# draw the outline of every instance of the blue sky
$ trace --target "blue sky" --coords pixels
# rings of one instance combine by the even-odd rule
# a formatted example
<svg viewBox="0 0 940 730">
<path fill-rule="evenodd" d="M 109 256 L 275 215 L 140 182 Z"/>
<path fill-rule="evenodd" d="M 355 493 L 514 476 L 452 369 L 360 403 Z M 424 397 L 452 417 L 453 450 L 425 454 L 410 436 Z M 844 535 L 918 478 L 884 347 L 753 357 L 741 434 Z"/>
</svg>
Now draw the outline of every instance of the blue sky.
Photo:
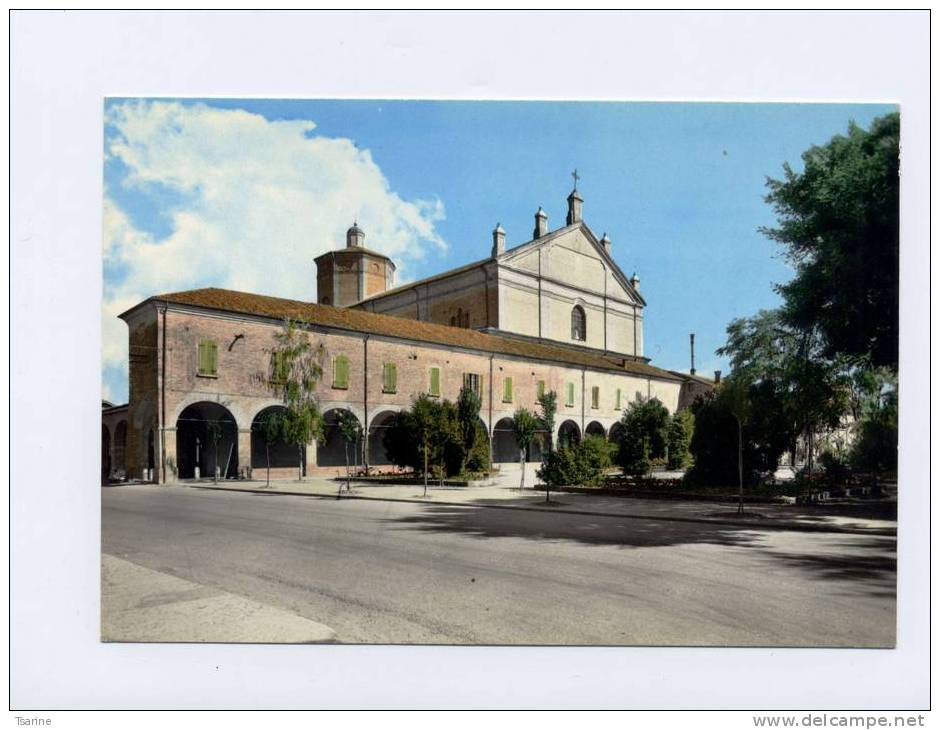
<svg viewBox="0 0 940 730">
<path fill-rule="evenodd" d="M 771 285 L 791 277 L 778 246 L 760 234 L 757 227 L 774 223 L 773 211 L 763 200 L 766 176 L 780 177 L 784 161 L 798 167 L 801 152 L 845 131 L 850 119 L 863 126 L 895 108 L 885 105 L 229 100 L 107 100 L 105 117 L 104 336 L 103 392 L 110 400 L 126 401 L 126 327 L 113 316 L 151 294 L 211 284 L 309 300 L 315 297 L 313 256 L 342 244 L 342 233 L 357 216 L 370 245 L 400 261 L 401 280 L 420 278 L 489 255 L 492 227 L 501 222 L 510 247 L 530 239 L 535 209 L 546 209 L 551 229 L 563 226 L 572 169 L 578 168 L 586 222 L 599 235 L 606 231 L 613 241 L 613 257 L 628 275 L 637 271 L 647 303 L 645 329 L 646 355 L 663 368 L 688 369 L 688 332 L 696 332 L 697 369 L 705 374 L 728 365 L 715 355 L 730 320 L 778 304 Z"/>
</svg>

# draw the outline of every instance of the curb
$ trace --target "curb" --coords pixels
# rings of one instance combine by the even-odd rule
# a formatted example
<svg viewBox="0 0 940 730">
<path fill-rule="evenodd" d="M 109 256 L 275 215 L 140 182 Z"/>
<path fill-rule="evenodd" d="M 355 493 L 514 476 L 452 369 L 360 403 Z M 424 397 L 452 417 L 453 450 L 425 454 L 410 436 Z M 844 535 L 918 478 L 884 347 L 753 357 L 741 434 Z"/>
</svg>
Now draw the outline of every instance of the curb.
<svg viewBox="0 0 940 730">
<path fill-rule="evenodd" d="M 772 517 L 763 522 L 752 522 L 730 519 L 722 519 L 646 514 L 627 514 L 568 509 L 560 510 L 533 505 L 525 506 L 489 504 L 480 504 L 395 497 L 381 497 L 357 495 L 338 496 L 306 492 L 242 488 L 219 487 L 200 485 L 179 484 L 187 488 L 229 492 L 235 492 L 274 495 L 312 497 L 321 499 L 373 501 L 424 504 L 460 507 L 470 507 L 522 511 L 530 511 L 556 514 L 572 514 L 582 516 L 595 516 L 625 519 L 705 524 L 768 529 L 780 531 L 789 531 L 884 536 L 896 536 L 898 530 L 880 528 L 864 529 L 833 525 L 818 525 L 790 521 L 774 522 Z"/>
</svg>

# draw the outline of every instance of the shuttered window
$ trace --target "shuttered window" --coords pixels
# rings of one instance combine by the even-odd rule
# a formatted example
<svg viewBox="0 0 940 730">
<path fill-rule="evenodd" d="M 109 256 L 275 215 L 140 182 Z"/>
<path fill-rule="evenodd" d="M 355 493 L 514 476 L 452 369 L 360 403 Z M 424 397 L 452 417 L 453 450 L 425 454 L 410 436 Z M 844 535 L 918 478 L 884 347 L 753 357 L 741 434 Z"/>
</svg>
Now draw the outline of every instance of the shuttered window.
<svg viewBox="0 0 940 730">
<path fill-rule="evenodd" d="M 383 368 L 383 392 L 388 393 L 397 393 L 397 365 L 394 363 L 384 363 Z"/>
<path fill-rule="evenodd" d="M 217 376 L 217 347 L 215 342 L 206 340 L 199 343 L 198 348 L 198 374 L 202 376 Z"/>
<path fill-rule="evenodd" d="M 503 396 L 502 401 L 505 403 L 511 403 L 513 399 L 513 382 L 511 377 L 506 377 L 503 381 Z"/>
<path fill-rule="evenodd" d="M 428 394 L 433 397 L 439 397 L 441 393 L 440 378 L 440 367 L 433 367 L 429 369 L 429 383 Z"/>
<path fill-rule="evenodd" d="M 616 388 L 616 409 L 619 410 L 622 408 L 622 392 L 620 388 Z"/>
<path fill-rule="evenodd" d="M 574 383 L 570 382 L 566 384 L 566 406 L 570 407 L 574 406 Z"/>
<path fill-rule="evenodd" d="M 600 395 L 600 391 L 599 386 L 592 386 L 592 390 L 591 394 L 592 398 L 592 408 L 595 409 L 599 408 Z"/>
<path fill-rule="evenodd" d="M 340 389 L 348 389 L 349 385 L 349 361 L 346 356 L 341 355 L 334 357 L 333 378 L 333 388 Z"/>
<path fill-rule="evenodd" d="M 545 381 L 540 379 L 537 383 L 536 392 L 537 400 L 541 399 L 545 393 Z"/>
<path fill-rule="evenodd" d="M 481 392 L 480 383 L 480 378 L 479 374 L 473 373 L 464 373 L 464 387 L 468 388 L 479 397 Z"/>
</svg>

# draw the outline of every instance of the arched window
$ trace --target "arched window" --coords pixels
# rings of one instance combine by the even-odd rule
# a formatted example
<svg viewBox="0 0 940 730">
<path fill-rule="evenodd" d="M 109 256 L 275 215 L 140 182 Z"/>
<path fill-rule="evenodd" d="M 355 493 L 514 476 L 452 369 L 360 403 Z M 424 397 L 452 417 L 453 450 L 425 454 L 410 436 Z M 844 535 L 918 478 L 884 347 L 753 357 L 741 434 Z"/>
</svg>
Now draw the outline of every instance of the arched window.
<svg viewBox="0 0 940 730">
<path fill-rule="evenodd" d="M 572 310 L 571 317 L 571 336 L 573 340 L 582 341 L 586 341 L 586 318 L 584 310 L 580 305 L 576 305 Z"/>
</svg>

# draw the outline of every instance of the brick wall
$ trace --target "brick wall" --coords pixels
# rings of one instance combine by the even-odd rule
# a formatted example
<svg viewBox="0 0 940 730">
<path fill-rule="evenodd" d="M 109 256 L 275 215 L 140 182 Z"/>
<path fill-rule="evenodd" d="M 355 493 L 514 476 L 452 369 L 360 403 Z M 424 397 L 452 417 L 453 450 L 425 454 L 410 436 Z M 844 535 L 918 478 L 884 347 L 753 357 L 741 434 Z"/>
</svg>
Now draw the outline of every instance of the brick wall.
<svg viewBox="0 0 940 730">
<path fill-rule="evenodd" d="M 468 352 L 442 346 L 416 344 L 379 336 L 315 330 L 309 334 L 311 342 L 323 348 L 323 377 L 316 390 L 322 413 L 341 407 L 353 412 L 365 429 L 389 412 L 408 408 L 414 399 L 429 388 L 429 368 L 440 368 L 441 398 L 456 400 L 466 372 L 480 375 L 482 406 L 480 416 L 488 428 L 520 407 L 535 411 L 538 380 L 559 394 L 556 428 L 570 418 L 582 433 L 589 422 L 598 421 L 606 431 L 621 417 L 615 402 L 615 388 L 622 388 L 622 409 L 640 392 L 644 397 L 655 389 L 672 412 L 677 405 L 681 383 L 657 381 L 609 372 L 597 372 L 545 362 L 530 362 L 505 356 Z M 274 335 L 282 329 L 279 323 L 219 313 L 197 312 L 171 306 L 167 313 L 166 371 L 164 396 L 166 407 L 164 453 L 175 461 L 177 421 L 188 405 L 208 401 L 226 407 L 238 428 L 238 461 L 242 470 L 250 464 L 251 423 L 263 409 L 279 402 L 266 383 Z M 128 469 L 140 469 L 147 464 L 143 450 L 149 429 L 158 427 L 159 323 L 156 307 L 143 309 L 129 324 L 132 348 L 128 453 Z M 217 374 L 213 378 L 198 375 L 198 346 L 203 339 L 217 343 Z M 334 388 L 334 362 L 340 354 L 349 359 L 349 380 L 346 388 Z M 383 393 L 383 365 L 386 361 L 397 364 L 397 392 Z M 316 444 L 307 447 L 307 473 L 325 470 L 316 461 Z M 513 381 L 512 402 L 503 402 L 503 381 L 510 376 Z M 574 383 L 575 399 L 573 406 L 565 405 L 565 383 Z M 591 385 L 601 388 L 599 408 L 591 408 Z M 273 473 L 280 477 L 293 476 L 294 469 L 280 469 Z M 335 466 L 324 471 L 341 473 Z M 255 469 L 255 478 L 265 477 Z"/>
</svg>

